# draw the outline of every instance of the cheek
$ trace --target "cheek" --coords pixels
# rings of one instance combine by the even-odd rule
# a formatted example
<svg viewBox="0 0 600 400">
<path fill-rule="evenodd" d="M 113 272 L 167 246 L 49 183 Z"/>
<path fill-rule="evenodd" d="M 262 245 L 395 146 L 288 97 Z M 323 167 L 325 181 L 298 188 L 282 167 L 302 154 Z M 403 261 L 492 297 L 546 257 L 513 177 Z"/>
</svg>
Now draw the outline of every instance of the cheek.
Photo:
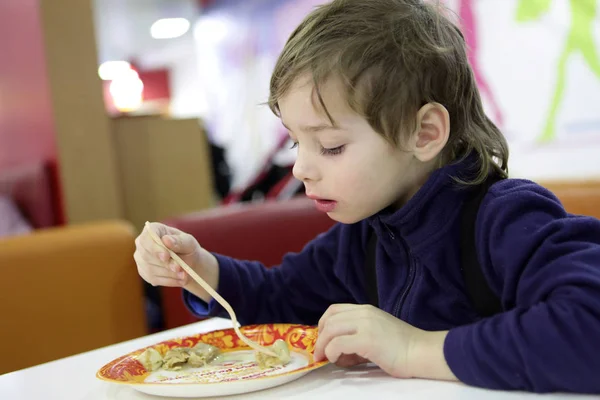
<svg viewBox="0 0 600 400">
<path fill-rule="evenodd" d="M 330 183 L 337 193 L 344 193 L 356 197 L 360 197 L 367 196 L 375 190 L 381 190 L 382 174 L 390 166 L 385 166 L 387 157 L 381 157 L 381 152 L 365 152 L 364 150 L 367 146 L 356 148 L 363 151 L 356 151 L 348 154 L 344 159 L 329 165 L 328 169 L 331 173 L 331 178 Z"/>
<path fill-rule="evenodd" d="M 377 168 L 363 165 L 353 164 L 350 166 L 345 168 L 341 171 L 339 171 L 333 176 L 332 182 L 335 192 L 342 194 L 345 197 L 351 197 L 355 199 L 362 197 L 373 191 L 376 186 L 376 180 L 377 176 L 376 169 Z"/>
</svg>

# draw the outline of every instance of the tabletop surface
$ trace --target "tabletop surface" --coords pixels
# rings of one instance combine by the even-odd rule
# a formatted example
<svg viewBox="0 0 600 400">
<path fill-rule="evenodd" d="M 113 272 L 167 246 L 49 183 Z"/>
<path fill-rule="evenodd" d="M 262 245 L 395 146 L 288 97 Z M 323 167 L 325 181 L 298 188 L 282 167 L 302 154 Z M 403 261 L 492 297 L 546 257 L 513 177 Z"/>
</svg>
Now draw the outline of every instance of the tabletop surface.
<svg viewBox="0 0 600 400">
<path fill-rule="evenodd" d="M 124 385 L 119 385 L 101 381 L 95 377 L 97 370 L 114 359 L 130 352 L 168 339 L 232 327 L 230 320 L 214 318 L 73 356 L 0 376 L 0 399 L 21 400 L 151 400 L 169 399 L 144 394 Z M 392 378 L 374 366 L 363 366 L 350 369 L 342 369 L 332 365 L 328 365 L 290 383 L 271 389 L 236 396 L 220 397 L 218 399 L 278 399 L 282 398 L 299 399 L 364 398 L 377 395 L 377 400 L 390 399 L 433 399 L 437 398 L 466 400 L 533 399 L 599 399 L 600 396 L 584 396 L 560 394 L 546 395 L 538 395 L 519 392 L 506 392 L 492 391 L 469 387 L 460 383 L 441 382 L 413 379 L 406 380 Z"/>
</svg>

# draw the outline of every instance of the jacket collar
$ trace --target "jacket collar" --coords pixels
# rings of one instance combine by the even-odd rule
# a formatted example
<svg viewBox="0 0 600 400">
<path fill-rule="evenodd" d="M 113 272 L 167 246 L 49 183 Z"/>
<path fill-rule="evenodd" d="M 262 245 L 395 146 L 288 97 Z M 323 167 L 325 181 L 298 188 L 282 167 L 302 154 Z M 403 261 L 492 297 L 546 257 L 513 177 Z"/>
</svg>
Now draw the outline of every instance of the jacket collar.
<svg viewBox="0 0 600 400">
<path fill-rule="evenodd" d="M 457 182 L 456 178 L 465 178 L 469 173 L 473 173 L 476 162 L 476 157 L 470 156 L 459 161 L 438 169 L 433 172 L 425 183 L 407 203 L 397 210 L 384 209 L 367 219 L 380 239 L 386 240 L 399 236 L 404 240 L 413 253 L 417 253 L 423 249 L 427 248 L 434 242 L 438 241 L 448 231 L 448 225 L 454 223 L 462 207 L 468 187 Z"/>
</svg>

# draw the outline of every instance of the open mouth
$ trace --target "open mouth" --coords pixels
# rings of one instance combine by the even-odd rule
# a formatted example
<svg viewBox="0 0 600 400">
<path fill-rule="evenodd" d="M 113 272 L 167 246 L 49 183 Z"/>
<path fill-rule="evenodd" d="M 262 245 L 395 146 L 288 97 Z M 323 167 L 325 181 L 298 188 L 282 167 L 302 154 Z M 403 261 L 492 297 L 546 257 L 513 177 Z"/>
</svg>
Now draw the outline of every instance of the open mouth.
<svg viewBox="0 0 600 400">
<path fill-rule="evenodd" d="M 337 202 L 333 200 L 321 199 L 314 199 L 316 208 L 320 211 L 323 212 L 328 213 L 334 211 L 337 205 Z"/>
</svg>

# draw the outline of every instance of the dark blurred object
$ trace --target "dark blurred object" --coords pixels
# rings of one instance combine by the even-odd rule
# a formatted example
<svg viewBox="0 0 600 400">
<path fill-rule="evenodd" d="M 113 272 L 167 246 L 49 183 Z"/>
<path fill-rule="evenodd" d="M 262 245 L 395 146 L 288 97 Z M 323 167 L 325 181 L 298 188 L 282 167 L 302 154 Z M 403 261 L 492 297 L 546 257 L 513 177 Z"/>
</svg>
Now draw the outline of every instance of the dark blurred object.
<svg viewBox="0 0 600 400">
<path fill-rule="evenodd" d="M 292 173 L 292 166 L 285 166 L 271 165 L 255 182 L 240 193 L 238 201 L 247 202 L 272 198 L 277 198 L 280 193 L 279 188 L 282 182 L 287 182 Z M 296 185 L 297 189 L 292 194 L 292 196 L 304 193 L 304 187 L 301 185 Z"/>
<path fill-rule="evenodd" d="M 229 204 L 241 202 L 250 202 L 268 200 L 287 200 L 305 193 L 303 184 L 294 178 L 292 172 L 293 164 L 287 165 L 278 165 L 275 161 L 276 156 L 290 141 L 289 137 L 284 136 L 270 154 L 266 158 L 263 166 L 253 181 L 243 189 L 231 193 L 223 200 L 223 204 Z"/>
<path fill-rule="evenodd" d="M 17 206 L 28 223 L 37 229 L 55 226 L 62 223 L 61 202 L 60 191 L 58 187 L 56 174 L 56 164 L 48 162 L 38 162 L 4 169 L 0 170 L 0 193 L 9 196 Z"/>
<path fill-rule="evenodd" d="M 226 197 L 229 193 L 231 186 L 231 171 L 225 156 L 226 153 L 224 148 L 213 143 L 210 143 L 210 149 L 212 164 L 213 180 L 216 192 L 221 199 Z"/>
</svg>

